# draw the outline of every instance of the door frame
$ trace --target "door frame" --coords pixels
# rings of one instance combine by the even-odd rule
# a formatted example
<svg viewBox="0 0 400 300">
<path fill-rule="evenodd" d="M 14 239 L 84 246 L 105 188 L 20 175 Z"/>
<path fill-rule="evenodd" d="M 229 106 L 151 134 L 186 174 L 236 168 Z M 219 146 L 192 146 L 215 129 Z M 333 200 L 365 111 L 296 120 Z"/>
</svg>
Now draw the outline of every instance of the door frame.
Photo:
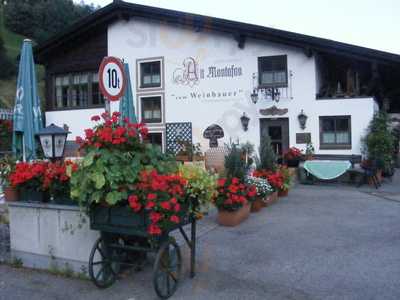
<svg viewBox="0 0 400 300">
<path fill-rule="evenodd" d="M 268 118 L 269 117 L 265 118 L 259 118 L 260 130 L 259 128 L 260 136 L 260 144 L 263 137 L 262 133 L 263 129 L 262 123 L 263 125 L 263 123 L 267 124 L 268 127 L 268 121 L 274 122 L 272 121 L 279 121 L 286 122 L 287 126 L 287 143 L 285 143 L 285 139 L 284 137 L 285 133 L 284 126 L 280 125 L 282 126 L 282 156 L 284 152 L 290 148 L 290 122 L 289 117 L 277 118 L 272 118 L 274 117 Z M 287 145 L 287 149 L 285 148 Z"/>
</svg>

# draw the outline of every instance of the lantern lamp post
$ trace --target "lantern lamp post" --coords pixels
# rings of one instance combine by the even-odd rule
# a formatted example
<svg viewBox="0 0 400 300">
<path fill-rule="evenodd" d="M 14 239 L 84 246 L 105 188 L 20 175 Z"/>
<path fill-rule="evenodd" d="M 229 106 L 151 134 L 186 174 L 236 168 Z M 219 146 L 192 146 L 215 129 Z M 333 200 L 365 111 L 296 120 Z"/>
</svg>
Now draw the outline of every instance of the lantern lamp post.
<svg viewBox="0 0 400 300">
<path fill-rule="evenodd" d="M 45 157 L 53 161 L 63 158 L 67 135 L 71 132 L 55 125 L 51 124 L 40 131 L 36 134 L 39 138 L 42 149 Z"/>
</svg>

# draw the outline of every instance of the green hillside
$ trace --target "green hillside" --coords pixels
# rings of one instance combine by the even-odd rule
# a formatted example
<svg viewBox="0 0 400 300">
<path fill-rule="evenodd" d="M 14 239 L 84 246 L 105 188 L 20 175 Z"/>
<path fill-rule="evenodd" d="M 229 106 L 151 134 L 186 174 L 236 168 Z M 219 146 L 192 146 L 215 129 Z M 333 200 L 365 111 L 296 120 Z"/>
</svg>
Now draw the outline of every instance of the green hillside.
<svg viewBox="0 0 400 300">
<path fill-rule="evenodd" d="M 0 34 L 3 38 L 5 47 L 7 51 L 7 55 L 14 61 L 17 61 L 21 48 L 23 41 L 26 37 L 16 34 L 9 30 L 4 26 L 3 13 L 3 9 L 0 4 Z M 12 108 L 15 96 L 16 88 L 16 78 L 12 78 L 8 80 L 0 80 L 0 107 Z M 44 76 L 44 70 L 42 66 L 37 65 L 36 68 L 37 72 L 37 76 L 39 87 L 39 94 L 43 100 L 44 82 L 43 80 Z"/>
</svg>

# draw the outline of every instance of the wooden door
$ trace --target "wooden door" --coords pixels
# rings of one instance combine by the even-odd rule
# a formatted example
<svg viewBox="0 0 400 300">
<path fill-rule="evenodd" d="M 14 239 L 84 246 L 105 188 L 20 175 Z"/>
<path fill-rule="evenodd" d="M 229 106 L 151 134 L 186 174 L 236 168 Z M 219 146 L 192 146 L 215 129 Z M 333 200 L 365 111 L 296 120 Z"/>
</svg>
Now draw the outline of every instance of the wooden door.
<svg viewBox="0 0 400 300">
<path fill-rule="evenodd" d="M 288 118 L 280 118 L 276 119 L 260 119 L 260 136 L 261 142 L 265 136 L 269 134 L 271 141 L 271 145 L 278 157 L 281 157 L 284 152 L 289 149 L 289 122 Z"/>
</svg>

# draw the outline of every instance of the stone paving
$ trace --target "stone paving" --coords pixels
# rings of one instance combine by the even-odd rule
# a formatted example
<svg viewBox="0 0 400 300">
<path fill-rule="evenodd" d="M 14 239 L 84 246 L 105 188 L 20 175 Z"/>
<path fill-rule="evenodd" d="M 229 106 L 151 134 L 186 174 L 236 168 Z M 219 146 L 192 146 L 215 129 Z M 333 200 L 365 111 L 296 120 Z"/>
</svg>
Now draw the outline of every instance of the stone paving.
<svg viewBox="0 0 400 300">
<path fill-rule="evenodd" d="M 204 226 L 199 228 L 197 276 L 193 279 L 189 278 L 187 268 L 180 287 L 172 299 L 334 299 L 400 299 L 400 203 L 375 194 L 374 190 L 364 185 L 360 190 L 352 186 L 323 184 L 314 186 L 298 186 L 276 204 L 255 214 L 235 229 L 215 226 L 215 216 L 212 214 L 204 220 Z M 101 291 L 88 281 L 61 277 L 42 272 L 0 265 L 0 299 L 26 300 L 69 299 L 113 299 L 136 300 L 156 299 L 151 282 L 151 260 L 141 273 L 126 274 L 110 288 Z M 394 181 L 382 187 L 382 193 L 400 194 L 398 177 Z M 189 265 L 187 247 L 183 246 L 185 268 Z"/>
</svg>

